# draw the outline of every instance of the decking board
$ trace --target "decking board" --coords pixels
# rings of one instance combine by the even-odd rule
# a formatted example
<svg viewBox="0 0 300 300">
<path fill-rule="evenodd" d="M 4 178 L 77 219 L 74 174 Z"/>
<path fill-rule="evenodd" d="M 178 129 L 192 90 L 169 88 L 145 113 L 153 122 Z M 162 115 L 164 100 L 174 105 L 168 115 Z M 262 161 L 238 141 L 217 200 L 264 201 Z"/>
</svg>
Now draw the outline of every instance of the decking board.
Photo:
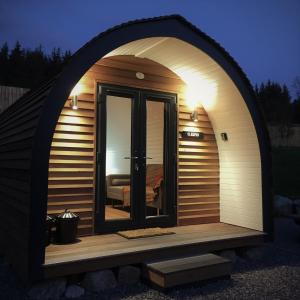
<svg viewBox="0 0 300 300">
<path fill-rule="evenodd" d="M 226 276 L 230 276 L 231 270 L 231 261 L 227 259 L 208 252 L 207 254 L 203 254 L 194 256 L 188 256 L 181 258 L 160 261 L 152 263 L 145 263 L 143 266 L 143 277 L 148 281 L 156 286 L 163 289 L 175 286 L 199 281 L 209 279 L 217 278 Z"/>
<path fill-rule="evenodd" d="M 257 245 L 262 243 L 264 238 L 264 233 L 257 231 L 245 228 L 222 223 L 208 224 L 173 227 L 172 229 L 177 234 L 129 240 L 115 234 L 111 234 L 82 237 L 80 243 L 68 245 L 50 245 L 46 250 L 46 255 L 44 267 L 45 277 L 53 277 L 107 268 L 116 267 L 116 266 L 143 262 L 150 259 L 165 258 L 172 258 L 183 255 L 204 253 L 223 249 Z"/>
</svg>

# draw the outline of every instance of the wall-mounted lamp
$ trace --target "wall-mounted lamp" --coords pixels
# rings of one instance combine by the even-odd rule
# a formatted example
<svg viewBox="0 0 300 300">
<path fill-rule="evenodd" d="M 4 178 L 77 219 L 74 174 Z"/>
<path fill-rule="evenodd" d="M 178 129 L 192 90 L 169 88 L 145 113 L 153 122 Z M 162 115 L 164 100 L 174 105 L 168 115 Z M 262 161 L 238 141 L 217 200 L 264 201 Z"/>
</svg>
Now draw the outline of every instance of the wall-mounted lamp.
<svg viewBox="0 0 300 300">
<path fill-rule="evenodd" d="M 72 109 L 77 110 L 78 108 L 78 96 L 76 95 L 72 95 L 70 101 L 70 105 Z"/>
<path fill-rule="evenodd" d="M 197 122 L 199 121 L 198 116 L 198 112 L 196 108 L 195 108 L 191 114 L 190 116 L 192 121 Z"/>
<path fill-rule="evenodd" d="M 221 133 L 221 137 L 223 141 L 228 141 L 228 136 L 226 132 L 222 132 L 224 133 Z"/>
<path fill-rule="evenodd" d="M 78 108 L 78 95 L 81 93 L 82 89 L 82 85 L 81 83 L 77 83 L 73 89 L 72 90 L 70 94 L 70 105 L 72 109 L 77 110 Z"/>
</svg>

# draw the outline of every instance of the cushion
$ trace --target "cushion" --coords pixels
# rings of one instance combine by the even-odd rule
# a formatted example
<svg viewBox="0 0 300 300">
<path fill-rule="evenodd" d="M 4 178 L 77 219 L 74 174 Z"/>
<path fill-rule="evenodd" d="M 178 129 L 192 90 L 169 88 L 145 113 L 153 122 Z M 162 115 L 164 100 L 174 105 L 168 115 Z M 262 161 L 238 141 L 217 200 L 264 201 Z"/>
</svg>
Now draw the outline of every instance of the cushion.
<svg viewBox="0 0 300 300">
<path fill-rule="evenodd" d="M 154 192 L 152 188 L 148 186 L 146 186 L 146 203 L 151 202 L 154 200 L 155 193 Z"/>
<path fill-rule="evenodd" d="M 130 206 L 130 186 L 109 186 L 107 189 L 107 198 L 114 199 L 122 201 L 122 205 L 125 206 Z M 147 204 L 153 202 L 155 197 L 155 193 L 151 187 L 147 186 L 146 187 L 146 197 L 145 201 Z"/>
<path fill-rule="evenodd" d="M 123 198 L 124 193 L 123 192 L 123 186 L 109 186 L 107 189 L 107 197 L 113 199 L 121 200 L 121 201 L 125 200 Z"/>
<path fill-rule="evenodd" d="M 120 200 L 121 201 L 123 206 L 130 206 L 130 186 L 109 186 L 107 189 L 107 198 Z M 123 191 L 126 190 L 126 192 Z"/>
<path fill-rule="evenodd" d="M 148 164 L 146 168 L 146 185 L 150 186 L 153 188 L 154 188 L 161 183 L 160 182 L 163 178 L 163 165 L 161 164 Z"/>
<path fill-rule="evenodd" d="M 111 185 L 114 186 L 125 186 L 130 185 L 130 178 L 114 178 L 112 179 L 111 180 Z"/>
</svg>

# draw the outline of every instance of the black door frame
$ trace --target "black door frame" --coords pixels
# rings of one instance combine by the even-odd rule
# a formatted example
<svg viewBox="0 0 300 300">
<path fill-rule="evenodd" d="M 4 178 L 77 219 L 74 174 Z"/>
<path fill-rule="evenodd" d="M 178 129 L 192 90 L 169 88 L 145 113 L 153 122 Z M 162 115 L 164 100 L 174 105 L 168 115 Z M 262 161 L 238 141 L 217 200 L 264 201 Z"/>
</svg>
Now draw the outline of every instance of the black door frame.
<svg viewBox="0 0 300 300">
<path fill-rule="evenodd" d="M 96 233 L 104 233 L 130 229 L 159 226 L 164 227 L 177 225 L 177 117 L 177 95 L 175 94 L 121 86 L 97 83 L 97 105 L 96 146 L 95 211 L 94 225 Z M 109 220 L 105 220 L 105 205 L 104 201 L 106 193 L 106 175 L 105 173 L 106 165 L 106 98 L 108 95 L 132 98 L 131 128 L 132 132 L 131 137 L 131 156 L 139 158 L 135 160 L 131 159 L 131 219 Z M 145 212 L 146 160 L 146 100 L 163 102 L 165 103 L 164 162 L 165 196 L 167 215 L 147 217 Z M 139 167 L 139 171 L 134 170 L 136 162 Z"/>
</svg>

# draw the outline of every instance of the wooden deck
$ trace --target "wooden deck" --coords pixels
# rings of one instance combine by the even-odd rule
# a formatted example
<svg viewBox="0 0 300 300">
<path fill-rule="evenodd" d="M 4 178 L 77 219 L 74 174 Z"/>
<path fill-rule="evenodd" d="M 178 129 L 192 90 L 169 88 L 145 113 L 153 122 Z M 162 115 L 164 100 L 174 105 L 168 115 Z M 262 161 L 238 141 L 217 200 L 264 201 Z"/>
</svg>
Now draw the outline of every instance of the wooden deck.
<svg viewBox="0 0 300 300">
<path fill-rule="evenodd" d="M 265 233 L 245 228 L 222 223 L 207 224 L 173 227 L 172 230 L 176 234 L 130 240 L 115 234 L 98 235 L 82 237 L 78 243 L 67 245 L 51 245 L 46 248 L 44 270 L 44 274 L 46 278 L 79 273 L 100 269 L 110 268 L 122 265 L 140 263 L 151 260 L 162 259 L 170 259 L 186 255 L 206 253 L 212 251 L 224 249 L 258 245 L 263 243 Z"/>
</svg>

